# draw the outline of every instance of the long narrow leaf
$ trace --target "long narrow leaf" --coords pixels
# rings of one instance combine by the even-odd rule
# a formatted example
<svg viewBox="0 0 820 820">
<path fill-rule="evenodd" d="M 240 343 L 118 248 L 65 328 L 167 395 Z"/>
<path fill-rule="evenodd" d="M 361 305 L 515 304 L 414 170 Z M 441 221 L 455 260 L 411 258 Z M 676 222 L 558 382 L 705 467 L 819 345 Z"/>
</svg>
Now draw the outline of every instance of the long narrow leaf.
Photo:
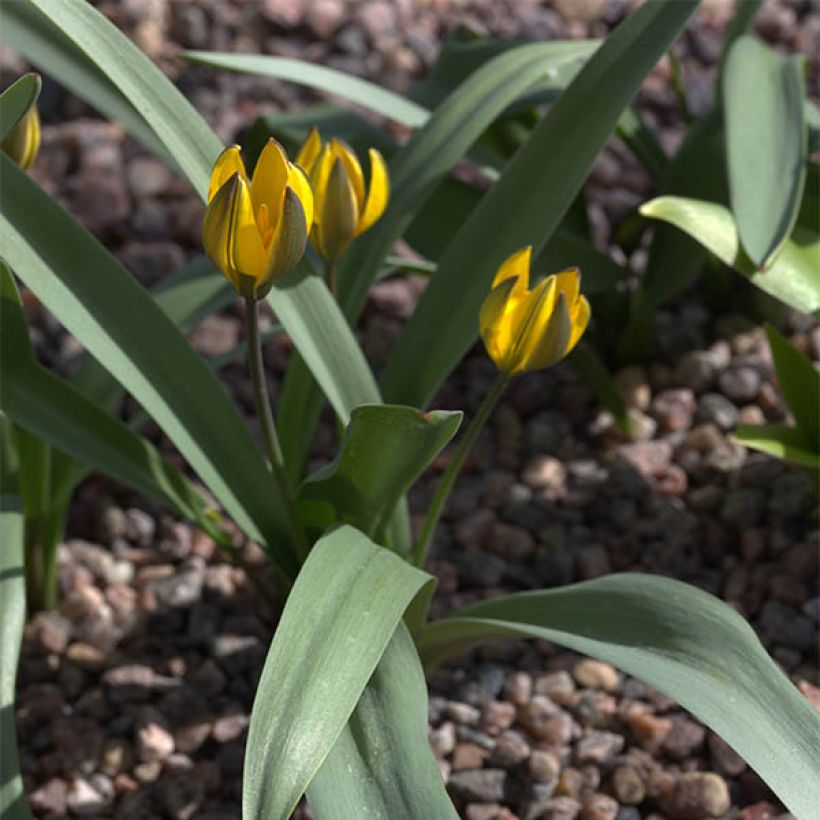
<svg viewBox="0 0 820 820">
<path fill-rule="evenodd" d="M 405 625 L 400 623 L 348 722 L 307 791 L 308 802 L 316 820 L 349 820 L 353 818 L 399 818 L 405 820 L 455 820 L 458 816 L 447 794 L 427 737 L 427 687 L 417 652 Z"/>
<path fill-rule="evenodd" d="M 524 636 L 546 639 L 612 663 L 677 700 L 724 738 L 759 773 L 791 811 L 801 818 L 811 818 L 820 802 L 820 779 L 816 770 L 820 754 L 820 717 L 774 664 L 745 620 L 720 600 L 684 583 L 655 576 L 623 574 L 553 590 L 522 593 L 471 606 L 455 617 L 429 625 L 417 641 L 422 657 L 431 665 L 494 637 Z"/>
<path fill-rule="evenodd" d="M 282 502 L 249 433 L 223 388 L 168 318 L 111 255 L 5 156 L 0 158 L 6 195 L 0 207 L 0 252 L 41 301 L 119 380 L 154 418 L 237 523 L 254 538 L 260 538 L 287 573 L 295 572 L 295 555 L 287 549 Z"/>
<path fill-rule="evenodd" d="M 286 820 L 338 739 L 412 598 L 434 582 L 429 575 L 413 568 L 392 553 L 376 546 L 357 530 L 344 525 L 318 541 L 308 557 L 289 596 L 264 666 L 254 702 L 246 751 L 243 784 L 243 817 L 252 820 Z"/>
<path fill-rule="evenodd" d="M 18 496 L 0 494 L 0 816 L 9 820 L 26 820 L 30 815 L 26 801 L 19 769 L 14 710 L 17 667 L 26 610 L 24 571 L 24 524 L 22 499 Z M 10 488 L 3 486 L 1 492 L 6 493 Z M 0 420 L 0 426 L 8 423 Z"/>
<path fill-rule="evenodd" d="M 798 428 L 780 424 L 769 425 L 739 425 L 731 436 L 742 445 L 820 472 L 820 453 Z"/>
<path fill-rule="evenodd" d="M 22 119 L 38 98 L 42 83 L 38 75 L 30 73 L 21 77 L 0 94 L 0 140 L 4 139 Z"/>
<path fill-rule="evenodd" d="M 697 4 L 688 0 L 671 3 L 648 1 L 620 26 L 594 54 L 509 163 L 498 182 L 491 189 L 450 244 L 415 313 L 397 343 L 382 382 L 387 400 L 424 407 L 440 384 L 477 337 L 477 314 L 498 265 L 513 251 L 530 243 L 538 252 L 550 238 L 581 187 L 586 174 L 638 86 L 681 29 Z"/>
</svg>

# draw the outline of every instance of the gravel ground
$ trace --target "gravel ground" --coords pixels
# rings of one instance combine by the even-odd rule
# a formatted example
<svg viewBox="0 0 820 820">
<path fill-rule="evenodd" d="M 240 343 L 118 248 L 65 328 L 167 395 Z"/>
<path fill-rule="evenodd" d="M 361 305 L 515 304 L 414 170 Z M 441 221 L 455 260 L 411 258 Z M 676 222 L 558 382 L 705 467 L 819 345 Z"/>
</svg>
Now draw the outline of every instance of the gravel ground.
<svg viewBox="0 0 820 820">
<path fill-rule="evenodd" d="M 705 309 L 702 295 L 691 291 L 660 315 L 653 365 L 623 369 L 616 376 L 633 418 L 636 434 L 628 441 L 565 365 L 515 382 L 473 453 L 435 541 L 430 568 L 440 578 L 434 616 L 499 592 L 554 586 L 627 569 L 685 579 L 723 598 L 749 619 L 774 657 L 819 709 L 816 495 L 807 474 L 731 442 L 735 425 L 785 419 L 764 334 L 742 315 Z M 253 692 L 278 613 L 256 594 L 243 572 L 225 562 L 210 538 L 99 477 L 91 477 L 73 504 L 66 543 L 60 547 L 60 581 L 65 596 L 58 612 L 36 616 L 27 628 L 19 680 L 18 725 L 26 790 L 38 817 L 239 818 L 242 758 Z M 509 642 L 491 646 L 437 672 L 431 681 L 430 739 L 455 802 L 469 820 L 741 817 L 750 820 L 782 816 L 782 808 L 742 759 L 671 700 L 610 667 L 542 642 Z M 301 105 L 310 95 L 291 86 L 182 66 L 174 57 L 180 48 L 236 49 L 302 56 L 369 76 L 401 91 L 433 62 L 441 35 L 460 23 L 507 37 L 600 37 L 630 9 L 631 3 L 567 0 L 547 8 L 535 1 L 410 3 L 278 0 L 250 3 L 125 0 L 98 4 L 170 73 L 227 141 L 259 113 Z M 199 251 L 202 208 L 180 180 L 78 101 L 45 83 L 43 150 L 33 173 L 147 284 L 154 283 Z M 590 216 L 599 247 L 610 248 L 613 229 L 652 188 L 625 150 L 613 143 L 598 160 L 588 186 Z M 707 107 L 727 6 L 710 2 L 678 46 L 694 111 Z M 376 285 L 359 332 L 377 368 L 424 284 L 409 278 Z M 801 2 L 765 3 L 757 31 L 790 50 L 819 54 L 820 15 Z M 682 133 L 666 64 L 659 65 L 641 91 L 640 108 L 671 150 Z M 443 388 L 433 406 L 474 410 L 494 374 L 488 359 L 476 349 Z M 80 349 L 37 304 L 28 305 L 40 359 L 63 372 L 71 367 Z M 224 354 L 241 338 L 241 315 L 233 309 L 204 321 L 191 338 L 203 355 Z M 793 314 L 784 326 L 798 347 L 820 360 L 820 329 Z M 450 453 L 446 450 L 410 498 L 417 520 Z M 253 404 L 242 362 L 226 369 L 226 382 L 249 415 Z M 275 391 L 290 351 L 286 339 L 276 339 L 265 349 Z M 332 455 L 334 429 L 326 417 L 317 440 L 316 463 Z M 261 551 L 235 535 L 246 561 L 265 574 Z M 23 67 L 9 51 L 1 51 L 3 82 Z M 641 250 L 627 262 L 640 270 Z M 148 432 L 174 457 L 156 430 Z"/>
</svg>

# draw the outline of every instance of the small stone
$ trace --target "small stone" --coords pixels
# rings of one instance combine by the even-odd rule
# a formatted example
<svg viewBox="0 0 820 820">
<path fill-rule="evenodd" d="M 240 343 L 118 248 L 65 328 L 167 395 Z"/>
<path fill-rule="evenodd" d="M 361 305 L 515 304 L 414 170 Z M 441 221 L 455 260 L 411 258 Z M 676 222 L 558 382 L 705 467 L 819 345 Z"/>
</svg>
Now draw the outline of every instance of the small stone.
<svg viewBox="0 0 820 820">
<path fill-rule="evenodd" d="M 560 670 L 555 672 L 547 673 L 538 676 L 535 681 L 534 690 L 536 694 L 545 696 L 556 704 L 564 706 L 569 705 L 574 699 L 576 688 L 570 673 L 565 670 Z"/>
<path fill-rule="evenodd" d="M 110 688 L 109 696 L 116 702 L 135 702 L 147 700 L 150 696 L 156 680 L 156 676 L 153 669 L 149 666 L 137 664 L 131 664 L 107 670 L 102 677 L 103 683 Z"/>
<path fill-rule="evenodd" d="M 143 762 L 162 761 L 169 757 L 174 751 L 174 737 L 168 729 L 164 718 L 155 708 L 145 708 L 139 716 L 136 732 L 136 750 L 138 759 Z"/>
<path fill-rule="evenodd" d="M 490 700 L 482 706 L 481 724 L 481 728 L 491 735 L 497 735 L 511 726 L 516 716 L 516 708 L 514 704 L 507 702 Z"/>
<path fill-rule="evenodd" d="M 713 733 L 709 733 L 708 744 L 712 757 L 713 762 L 720 772 L 730 777 L 736 777 L 743 773 L 747 767 L 746 761 L 719 736 Z"/>
<path fill-rule="evenodd" d="M 587 658 L 578 662 L 573 669 L 573 675 L 578 684 L 584 687 L 603 690 L 609 692 L 616 692 L 620 687 L 620 674 L 615 668 L 604 662 Z"/>
<path fill-rule="evenodd" d="M 133 773 L 137 780 L 142 783 L 153 783 L 158 779 L 162 769 L 162 763 L 158 760 L 151 760 L 137 765 L 134 769 Z"/>
<path fill-rule="evenodd" d="M 249 723 L 249 716 L 241 713 L 233 713 L 218 718 L 214 721 L 212 731 L 212 736 L 217 742 L 222 744 L 230 742 L 239 738 L 243 734 Z"/>
<path fill-rule="evenodd" d="M 108 504 L 103 508 L 99 514 L 97 522 L 97 536 L 104 544 L 109 544 L 115 541 L 116 539 L 125 537 L 128 530 L 128 522 L 125 512 L 117 506 L 112 504 Z"/>
<path fill-rule="evenodd" d="M 108 802 L 85 778 L 76 778 L 69 789 L 67 795 L 67 806 L 72 813 L 79 816 L 92 815 L 99 815 L 106 807 Z"/>
<path fill-rule="evenodd" d="M 703 726 L 691 720 L 680 717 L 672 718 L 673 727 L 663 740 L 662 749 L 671 757 L 678 760 L 685 760 L 703 745 L 706 735 L 706 731 Z"/>
<path fill-rule="evenodd" d="M 577 743 L 575 750 L 576 758 L 579 763 L 608 763 L 623 749 L 625 741 L 623 736 L 611 732 L 588 730 Z"/>
<path fill-rule="evenodd" d="M 531 675 L 525 672 L 514 672 L 508 676 L 505 682 L 503 692 L 507 700 L 517 706 L 525 705 L 530 699 L 532 695 L 533 685 L 533 680 Z M 818 613 L 820 613 L 820 606 L 818 606 Z"/>
<path fill-rule="evenodd" d="M 774 600 L 769 599 L 763 606 L 758 622 L 759 629 L 769 641 L 800 650 L 810 650 L 815 644 L 815 627 L 811 620 L 794 609 Z"/>
<path fill-rule="evenodd" d="M 714 424 L 719 430 L 728 431 L 734 428 L 738 424 L 739 413 L 734 404 L 721 394 L 717 393 L 707 393 L 700 398 L 694 421 L 699 424 Z"/>
<path fill-rule="evenodd" d="M 543 805 L 541 814 L 537 820 L 575 820 L 581 810 L 581 805 L 578 800 L 568 796 L 558 796 L 550 799 Z"/>
<path fill-rule="evenodd" d="M 156 582 L 150 585 L 160 605 L 171 608 L 189 608 L 201 598 L 204 574 L 201 567 L 191 567 L 168 578 Z"/>
<path fill-rule="evenodd" d="M 463 742 L 456 745 L 452 755 L 451 763 L 453 771 L 457 771 L 478 769 L 482 767 L 486 758 L 488 757 L 488 750 L 475 743 Z"/>
<path fill-rule="evenodd" d="M 550 751 L 539 749 L 533 749 L 530 755 L 527 768 L 529 775 L 535 782 L 542 783 L 552 783 L 556 782 L 559 776 L 561 768 L 561 764 L 557 755 Z"/>
<path fill-rule="evenodd" d="M 680 432 L 689 429 L 695 409 L 695 398 L 692 390 L 685 388 L 664 390 L 656 396 L 651 405 L 651 413 L 658 422 L 662 430 L 668 432 Z"/>
<path fill-rule="evenodd" d="M 647 712 L 637 711 L 627 716 L 627 722 L 636 741 L 641 747 L 650 751 L 658 750 L 673 726 L 672 721 L 667 718 L 658 717 Z"/>
<path fill-rule="evenodd" d="M 498 803 L 485 804 L 487 803 L 470 803 L 465 806 L 464 811 L 465 820 L 500 820 L 504 815 L 507 810 Z"/>
<path fill-rule="evenodd" d="M 189 820 L 198 812 L 205 797 L 205 789 L 203 784 L 192 778 L 187 771 L 178 771 L 162 778 L 159 783 L 158 793 L 159 801 L 165 810 L 166 816 L 176 818 L 180 820 Z"/>
<path fill-rule="evenodd" d="M 648 409 L 651 399 L 651 390 L 645 370 L 637 366 L 629 366 L 616 372 L 613 378 L 616 388 L 620 394 L 622 399 L 628 408 L 634 408 L 642 411 Z"/>
<path fill-rule="evenodd" d="M 456 738 L 455 726 L 452 721 L 446 721 L 436 728 L 430 731 L 429 736 L 430 744 L 436 756 L 440 758 L 450 755 L 454 751 Z"/>
<path fill-rule="evenodd" d="M 577 568 L 578 576 L 583 580 L 587 580 L 603 576 L 609 574 L 612 570 L 608 553 L 602 545 L 598 544 L 594 544 L 583 548 L 578 554 L 577 559 Z"/>
<path fill-rule="evenodd" d="M 556 789 L 556 794 L 560 796 L 566 796 L 574 798 L 579 796 L 584 786 L 584 777 L 582 772 L 575 768 L 571 767 L 566 767 L 561 771 Z"/>
<path fill-rule="evenodd" d="M 522 734 L 513 730 L 506 730 L 500 734 L 492 751 L 488 762 L 492 765 L 507 769 L 514 767 L 526 760 L 530 754 L 530 746 Z"/>
<path fill-rule="evenodd" d="M 129 771 L 132 767 L 134 759 L 134 755 L 132 747 L 126 740 L 118 738 L 113 738 L 106 741 L 101 754 L 101 759 L 100 770 L 110 777 L 115 777 L 120 773 Z"/>
<path fill-rule="evenodd" d="M 480 710 L 475 707 L 468 704 L 455 701 L 450 701 L 445 705 L 444 714 L 458 724 L 465 725 L 474 726 L 478 724 L 481 714 Z"/>
<path fill-rule="evenodd" d="M 670 464 L 673 452 L 672 444 L 663 438 L 655 440 L 631 442 L 618 447 L 617 452 L 620 457 L 624 459 L 643 475 L 651 477 L 662 474 Z"/>
<path fill-rule="evenodd" d="M 619 807 L 617 801 L 608 795 L 600 794 L 591 794 L 583 799 L 581 811 L 581 820 L 615 820 Z"/>
<path fill-rule="evenodd" d="M 691 351 L 686 353 L 675 368 L 673 378 L 676 383 L 700 393 L 709 388 L 713 383 L 718 369 L 712 354 L 707 351 Z"/>
<path fill-rule="evenodd" d="M 729 810 L 731 803 L 727 784 L 719 775 L 712 773 L 691 772 L 681 774 L 676 782 L 671 796 L 661 802 L 662 809 L 674 818 L 693 818 L 720 817 Z"/>
<path fill-rule="evenodd" d="M 556 491 L 563 491 L 566 484 L 566 470 L 562 462 L 553 456 L 543 455 L 531 460 L 525 468 L 522 474 L 522 479 L 526 485 L 534 489 Z"/>
<path fill-rule="evenodd" d="M 459 799 L 471 802 L 482 802 L 486 803 L 499 802 L 504 799 L 505 787 L 507 774 L 504 770 L 496 769 L 477 769 L 479 770 L 455 771 L 451 774 L 447 785 L 449 790 Z"/>
<path fill-rule="evenodd" d="M 644 783 L 637 770 L 631 766 L 620 766 L 613 771 L 612 780 L 612 788 L 619 802 L 628 805 L 639 805 L 644 799 L 646 791 Z"/>
<path fill-rule="evenodd" d="M 35 812 L 45 815 L 54 815 L 61 817 L 66 816 L 68 787 L 65 781 L 58 778 L 53 778 L 45 784 L 28 795 L 28 800 L 31 807 Z"/>
<path fill-rule="evenodd" d="M 73 632 L 73 626 L 71 621 L 56 612 L 41 612 L 36 614 L 26 628 L 27 638 L 35 640 L 46 653 L 62 654 L 68 645 Z"/>
<path fill-rule="evenodd" d="M 736 403 L 742 404 L 750 402 L 757 396 L 761 386 L 761 377 L 759 371 L 752 367 L 744 365 L 731 365 L 718 378 L 719 386 L 724 395 Z"/>
<path fill-rule="evenodd" d="M 807 471 L 787 471 L 773 480 L 768 506 L 770 511 L 785 518 L 790 519 L 813 508 L 815 504 L 815 492 L 811 478 Z"/>
</svg>

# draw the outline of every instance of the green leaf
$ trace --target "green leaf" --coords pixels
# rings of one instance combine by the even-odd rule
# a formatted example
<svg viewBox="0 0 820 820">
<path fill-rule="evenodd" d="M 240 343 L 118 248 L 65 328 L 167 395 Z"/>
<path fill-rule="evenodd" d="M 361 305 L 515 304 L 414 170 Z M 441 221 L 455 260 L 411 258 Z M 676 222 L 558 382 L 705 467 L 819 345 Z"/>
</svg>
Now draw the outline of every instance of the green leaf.
<svg viewBox="0 0 820 820">
<path fill-rule="evenodd" d="M 381 396 L 369 366 L 338 306 L 321 278 L 315 274 L 305 258 L 295 270 L 278 281 L 268 296 L 268 302 L 294 343 L 343 424 L 347 424 L 353 408 L 366 403 L 381 403 Z M 283 420 L 280 414 L 281 438 L 287 438 L 295 421 Z"/>
<path fill-rule="evenodd" d="M 383 380 L 384 395 L 391 401 L 424 407 L 440 384 L 477 337 L 477 315 L 497 267 L 512 251 L 531 243 L 537 252 L 546 245 L 580 189 L 588 171 L 641 82 L 666 49 L 697 5 L 693 2 L 660 3 L 649 0 L 614 31 L 589 60 L 506 167 L 500 179 L 484 197 L 451 242 L 413 316 L 396 343 Z"/>
<path fill-rule="evenodd" d="M 611 412 L 618 425 L 623 431 L 628 432 L 632 430 L 632 423 L 629 417 L 627 408 L 609 372 L 593 347 L 586 342 L 581 341 L 567 359 L 569 364 L 593 391 L 602 405 Z"/>
<path fill-rule="evenodd" d="M 805 179 L 805 166 L 807 151 L 807 132 L 803 114 L 805 89 L 805 57 L 784 55 L 764 45 L 751 36 L 746 35 L 737 39 L 728 53 L 723 78 L 723 106 L 726 129 L 726 155 L 732 208 L 743 248 L 758 268 L 765 268 L 789 236 L 795 223 Z"/>
<path fill-rule="evenodd" d="M 392 553 L 379 547 L 352 527 L 342 526 L 318 541 L 310 553 L 290 593 L 268 654 L 254 701 L 246 750 L 243 783 L 243 818 L 287 818 L 338 739 L 412 598 L 435 581 L 427 574 L 413 568 Z"/>
<path fill-rule="evenodd" d="M 638 112 L 632 107 L 628 107 L 622 114 L 618 122 L 617 133 L 640 162 L 655 184 L 660 184 L 667 169 L 669 161 L 653 132 L 648 127 Z"/>
<path fill-rule="evenodd" d="M 725 739 L 750 764 L 797 817 L 811 818 L 820 800 L 820 779 L 817 775 L 817 762 L 820 758 L 820 717 L 774 664 L 745 620 L 720 600 L 684 583 L 656 576 L 623 573 L 554 590 L 521 593 L 473 605 L 455 617 L 431 624 L 416 640 L 423 659 L 431 665 L 494 637 L 529 636 L 548 640 L 611 663 L 644 680 L 677 701 Z"/>
<path fill-rule="evenodd" d="M 770 425 L 741 425 L 733 432 L 733 438 L 742 445 L 814 470 L 820 470 L 820 454 L 797 428 L 778 424 Z"/>
<path fill-rule="evenodd" d="M 165 314 L 103 247 L 5 157 L 0 157 L 5 193 L 0 208 L 0 253 L 41 301 L 92 354 L 101 361 L 147 410 L 238 524 L 252 537 L 260 539 L 286 572 L 295 574 L 296 557 L 286 546 L 283 508 L 274 484 L 245 425 L 221 385 Z"/>
<path fill-rule="evenodd" d="M 184 174 L 203 198 L 207 193 L 211 169 L 222 147 L 216 136 L 187 100 L 149 59 L 130 43 L 129 39 L 91 5 L 70 0 L 31 0 L 38 10 L 72 42 L 108 79 L 140 114 Z M 71 60 L 72 68 L 79 64 Z"/>
<path fill-rule="evenodd" d="M 820 450 L 820 375 L 809 358 L 798 350 L 772 326 L 767 324 L 765 328 L 772 354 L 775 368 L 786 403 L 794 418 L 797 426 L 805 440 L 811 444 L 815 451 Z"/>
<path fill-rule="evenodd" d="M 30 817 L 19 769 L 14 710 L 16 676 L 26 610 L 24 571 L 24 523 L 22 498 L 12 495 L 0 495 L 0 609 L 0 816 L 9 820 L 25 820 Z M 8 422 L 0 420 L 0 426 L 6 426 Z M 10 489 L 4 485 L 3 493 Z"/>
<path fill-rule="evenodd" d="M 377 540 L 391 512 L 398 501 L 455 434 L 461 422 L 462 413 L 443 411 L 422 413 L 414 408 L 390 405 L 364 405 L 353 411 L 337 458 L 305 481 L 298 494 L 300 502 L 329 504 L 332 518 L 321 522 L 323 529 L 336 521 L 354 525 L 368 536 Z"/>
<path fill-rule="evenodd" d="M 307 791 L 308 802 L 315 820 L 349 820 L 353 818 L 401 818 L 405 820 L 455 820 L 458 816 L 446 792 L 439 768 L 432 753 L 427 736 L 428 690 L 418 655 L 406 626 L 399 624 L 348 722 Z"/>
<path fill-rule="evenodd" d="M 820 242 L 817 236 L 798 228 L 790 239 L 785 242 L 777 256 L 766 271 L 761 272 L 742 250 L 733 218 L 728 209 L 716 203 L 673 196 L 663 196 L 646 203 L 639 210 L 645 216 L 666 221 L 686 232 L 727 265 L 748 277 L 757 287 L 800 311 L 812 312 L 820 308 Z"/>
<path fill-rule="evenodd" d="M 0 94 L 0 140 L 4 139 L 22 119 L 37 100 L 39 96 L 42 84 L 41 78 L 37 74 L 29 73 L 22 76 Z"/>
<path fill-rule="evenodd" d="M 412 128 L 422 126 L 429 117 L 429 112 L 424 108 L 400 95 L 353 75 L 303 60 L 254 54 L 243 54 L 197 51 L 186 51 L 181 54 L 182 58 L 192 63 L 235 72 L 253 74 L 291 82 L 341 97 L 390 119 Z"/>
</svg>

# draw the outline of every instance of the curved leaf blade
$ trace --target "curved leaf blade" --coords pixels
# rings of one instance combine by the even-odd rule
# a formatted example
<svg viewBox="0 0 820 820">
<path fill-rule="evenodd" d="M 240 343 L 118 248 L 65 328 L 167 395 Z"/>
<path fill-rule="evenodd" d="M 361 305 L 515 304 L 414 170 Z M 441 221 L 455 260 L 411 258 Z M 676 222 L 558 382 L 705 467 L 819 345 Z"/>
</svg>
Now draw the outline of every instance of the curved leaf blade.
<svg viewBox="0 0 820 820">
<path fill-rule="evenodd" d="M 796 220 L 804 184 L 807 149 L 807 128 L 804 120 L 805 58 L 783 55 L 761 43 L 754 36 L 744 35 L 737 39 L 727 54 L 722 81 L 724 119 L 726 127 L 726 154 L 732 210 L 742 245 L 752 262 L 759 268 L 765 268 L 789 236 Z"/>
<path fill-rule="evenodd" d="M 337 741 L 404 613 L 416 595 L 434 582 L 432 578 L 375 544 L 352 527 L 342 526 L 318 541 L 310 553 L 290 593 L 268 654 L 254 701 L 246 750 L 243 784 L 243 817 L 249 820 L 287 818 Z"/>
<path fill-rule="evenodd" d="M 590 167 L 645 75 L 662 55 L 695 8 L 695 2 L 658 3 L 651 0 L 640 7 L 607 38 L 544 117 L 451 242 L 415 312 L 396 343 L 382 383 L 386 400 L 425 407 L 439 385 L 478 336 L 477 315 L 498 265 L 513 251 L 530 243 L 538 253 L 552 235 L 577 194 Z"/>
<path fill-rule="evenodd" d="M 37 74 L 29 73 L 19 78 L 0 94 L 0 140 L 4 139 L 20 121 L 39 97 L 42 84 L 41 78 Z"/>
<path fill-rule="evenodd" d="M 820 717 L 775 665 L 746 621 L 722 601 L 694 587 L 658 576 L 621 574 L 552 590 L 521 593 L 473 605 L 455 617 L 431 624 L 416 640 L 423 659 L 431 665 L 493 637 L 520 636 L 543 638 L 611 663 L 666 693 L 706 723 L 739 752 L 798 817 L 810 818 L 820 799 L 820 782 L 815 765 L 820 756 Z"/>
<path fill-rule="evenodd" d="M 744 446 L 816 471 L 820 470 L 820 454 L 797 428 L 784 425 L 772 424 L 774 425 L 740 425 L 731 436 Z"/>
<path fill-rule="evenodd" d="M 662 220 L 676 226 L 694 238 L 725 264 L 745 275 L 758 287 L 796 309 L 805 312 L 812 312 L 820 308 L 820 237 L 798 228 L 790 239 L 786 240 L 777 256 L 766 271 L 759 271 L 740 246 L 736 225 L 728 209 L 716 203 L 682 197 L 662 196 L 642 205 L 640 211 L 644 216 Z"/>
<path fill-rule="evenodd" d="M 218 381 L 163 312 L 116 260 L 5 156 L 0 157 L 5 194 L 0 205 L 0 252 L 39 299 L 89 351 L 99 359 L 149 412 L 234 519 L 252 537 L 261 539 L 286 572 L 296 574 L 296 555 L 288 550 L 282 503 L 276 496 L 275 486 L 244 423 Z"/>
<path fill-rule="evenodd" d="M 405 820 L 456 820 L 458 816 L 445 789 L 441 774 L 430 747 L 427 734 L 428 699 L 426 682 L 416 649 L 406 627 L 401 622 L 395 632 L 348 722 L 307 790 L 308 801 L 315 820 L 348 820 L 352 818 L 401 818 Z"/>
</svg>

